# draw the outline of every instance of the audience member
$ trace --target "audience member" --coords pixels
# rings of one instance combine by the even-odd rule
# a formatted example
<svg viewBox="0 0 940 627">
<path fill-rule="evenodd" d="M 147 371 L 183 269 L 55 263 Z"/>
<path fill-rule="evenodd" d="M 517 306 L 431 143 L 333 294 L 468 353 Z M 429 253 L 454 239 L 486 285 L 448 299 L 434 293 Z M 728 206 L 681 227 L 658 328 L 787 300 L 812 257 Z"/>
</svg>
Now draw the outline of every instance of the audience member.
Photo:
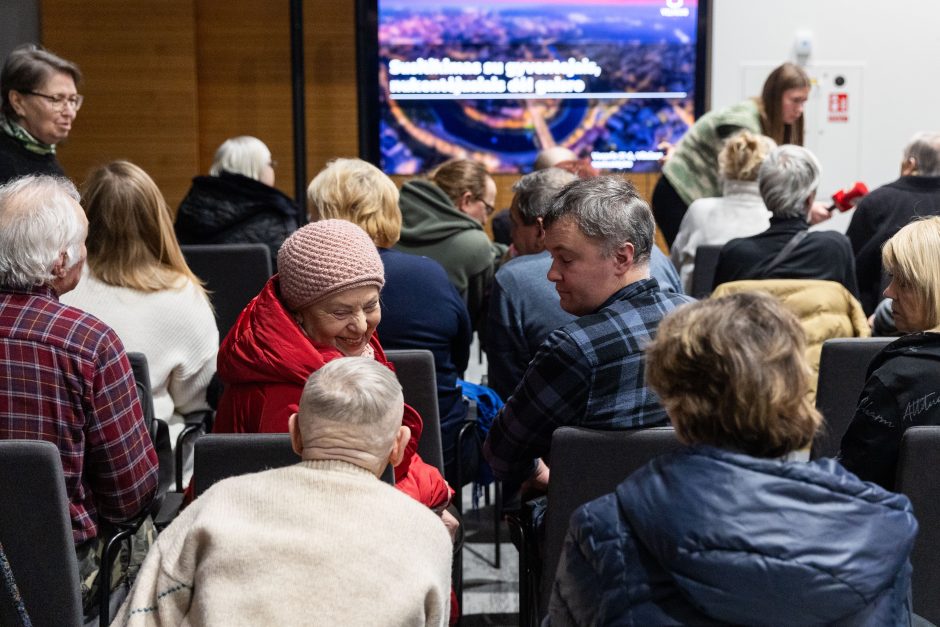
<svg viewBox="0 0 940 627">
<path fill-rule="evenodd" d="M 725 139 L 742 129 L 768 136 L 777 143 L 803 145 L 803 109 L 809 95 L 811 84 L 810 78 L 803 69 L 793 63 L 784 63 L 772 71 L 765 81 L 760 97 L 747 100 L 727 108 L 710 111 L 696 121 L 674 148 L 669 147 L 662 174 L 653 192 L 652 205 L 656 221 L 665 238 L 667 245 L 671 247 L 688 206 L 697 199 L 717 197 L 720 192 L 718 155 Z"/>
<path fill-rule="evenodd" d="M 21 176 L 32 174 L 65 175 L 56 157 L 56 145 L 66 139 L 84 99 L 77 91 L 83 77 L 78 66 L 34 44 L 24 44 L 13 50 L 6 59 L 0 77 L 0 184 Z"/>
<path fill-rule="evenodd" d="M 297 227 L 301 212 L 290 198 L 274 187 L 275 179 L 274 162 L 267 146 L 258 139 L 250 136 L 241 136 L 226 140 L 217 150 L 208 176 L 196 176 L 191 187 L 181 203 L 176 217 L 175 232 L 181 244 L 207 244 L 262 243 L 268 246 L 276 269 L 277 253 L 282 243 Z"/>
<path fill-rule="evenodd" d="M 551 255 L 545 250 L 543 216 L 549 210 L 553 198 L 565 185 L 577 179 L 574 173 L 554 167 L 525 175 L 513 187 L 514 196 L 510 210 L 514 248 L 519 255 L 500 267 L 493 282 L 487 324 L 486 350 L 488 358 L 488 383 L 503 398 L 509 398 L 539 347 L 552 331 L 574 320 L 575 316 L 560 307 L 558 293 L 547 275 L 552 263 Z M 658 282 L 663 291 L 681 292 L 677 274 L 668 258 L 654 246 L 651 250 L 650 273 Z"/>
<path fill-rule="evenodd" d="M 350 222 L 332 219 L 308 224 L 287 238 L 279 253 L 279 271 L 247 306 L 219 348 L 218 371 L 224 385 L 213 429 L 217 433 L 287 432 L 289 415 L 296 410 L 307 376 L 334 359 L 345 356 L 368 356 L 391 368 L 374 331 L 382 316 L 379 295 L 384 282 L 383 265 L 375 246 L 363 230 Z M 425 505 L 440 509 L 449 504 L 451 491 L 437 470 L 423 462 L 416 451 L 423 427 L 420 415 L 408 405 L 403 405 L 402 424 L 410 429 L 411 437 L 403 462 L 395 469 L 396 487 Z"/>
<path fill-rule="evenodd" d="M 468 365 L 472 332 L 466 306 L 439 263 L 426 257 L 404 253 L 391 248 L 400 238 L 402 218 L 398 204 L 399 192 L 393 182 L 375 166 L 358 159 L 335 159 L 314 178 L 307 191 L 309 217 L 311 221 L 336 218 L 351 221 L 364 229 L 377 247 L 385 271 L 385 284 L 381 291 L 382 317 L 377 329 L 384 347 L 395 349 L 428 349 L 434 354 L 442 442 L 447 480 L 453 484 L 456 479 L 457 435 L 468 414 L 458 382 Z M 464 451 L 465 469 L 475 466 L 477 449 Z"/>
<path fill-rule="evenodd" d="M 855 415 L 842 440 L 840 456 L 845 466 L 862 478 L 892 490 L 902 435 L 907 428 L 917 425 L 940 425 L 940 403 L 936 397 L 937 381 L 940 376 L 940 267 L 937 262 L 940 245 L 940 217 L 934 216 L 904 226 L 885 244 L 882 253 L 884 267 L 892 278 L 884 294 L 892 299 L 893 317 L 898 330 L 906 334 L 885 347 L 869 364 L 866 384 L 859 398 Z"/>
<path fill-rule="evenodd" d="M 403 220 L 400 239 L 395 247 L 403 252 L 427 256 L 439 262 L 466 303 L 474 329 L 480 329 L 485 312 L 486 295 L 499 261 L 506 250 L 505 246 L 491 242 L 483 230 L 483 224 L 493 211 L 496 200 L 496 185 L 481 163 L 465 159 L 456 159 L 444 163 L 429 174 L 428 180 L 417 179 L 405 183 L 401 190 L 400 203 Z"/>
<path fill-rule="evenodd" d="M 651 211 L 630 183 L 617 176 L 605 176 L 571 182 L 560 191 L 541 220 L 545 230 L 544 245 L 553 258 L 547 278 L 555 284 L 563 310 L 580 318 L 552 332 L 536 353 L 520 383 L 497 418 L 483 448 L 495 475 L 501 479 L 527 482 L 525 487 L 543 491 L 548 482 L 548 467 L 537 458 L 547 458 L 553 431 L 559 426 L 574 425 L 603 429 L 627 429 L 662 423 L 667 417 L 655 394 L 647 388 L 643 374 L 644 349 L 664 314 L 691 299 L 661 290 L 648 271 L 654 229 Z"/>
<path fill-rule="evenodd" d="M 721 245 L 733 238 L 750 236 L 764 231 L 768 228 L 770 215 L 761 197 L 757 181 L 760 166 L 767 155 L 776 145 L 769 137 L 753 134 L 746 130 L 738 132 L 727 140 L 718 156 L 720 177 L 722 184 L 722 196 L 713 198 L 701 198 L 693 201 L 684 217 L 671 249 L 673 262 L 678 270 L 685 291 L 690 293 L 697 247 L 707 245 Z"/>
<path fill-rule="evenodd" d="M 700 301 L 667 316 L 647 351 L 646 378 L 659 395 L 685 449 L 658 457 L 625 480 L 614 492 L 580 507 L 572 517 L 550 604 L 551 625 L 694 624 L 775 625 L 910 625 L 910 555 L 918 528 L 908 498 L 863 483 L 830 458 L 806 463 L 793 457 L 810 444 L 822 418 L 807 397 L 808 369 L 803 359 L 803 335 L 797 320 L 771 297 L 753 293 Z"/>
<path fill-rule="evenodd" d="M 806 149 L 796 145 L 784 145 L 771 150 L 760 167 L 758 183 L 762 199 L 772 215 L 769 228 L 760 234 L 731 240 L 722 248 L 715 274 L 715 285 L 735 280 L 776 278 L 830 280 L 842 284 L 853 296 L 858 297 L 853 256 L 850 243 L 844 235 L 835 231 L 808 232 L 807 216 L 814 202 L 820 175 L 819 165 L 814 155 Z"/>
<path fill-rule="evenodd" d="M 555 145 L 541 150 L 537 153 L 533 166 L 533 172 L 542 170 L 553 167 L 562 162 L 578 161 L 578 155 L 568 147 Z"/>
<path fill-rule="evenodd" d="M 168 625 L 215 624 L 287 625 L 311 621 L 326 625 L 446 625 L 449 604 L 451 546 L 448 535 L 434 515 L 378 479 L 387 464 L 403 460 L 410 430 L 400 424 L 401 388 L 393 373 L 370 358 L 348 357 L 332 361 L 310 375 L 289 425 L 293 447 L 303 460 L 294 466 L 225 479 L 202 495 L 157 539 L 115 624 L 128 625 Z"/>
<path fill-rule="evenodd" d="M 94 171 L 84 186 L 83 202 L 89 223 L 87 267 L 77 287 L 61 299 L 63 303 L 76 307 L 94 315 L 114 329 L 128 351 L 145 353 L 148 362 L 155 416 L 170 423 L 172 442 L 183 426 L 182 415 L 207 408 L 206 390 L 215 372 L 219 337 L 212 308 L 200 281 L 187 266 L 174 235 L 170 212 L 155 182 L 141 168 L 127 161 L 115 161 Z"/>
<path fill-rule="evenodd" d="M 158 482 L 157 458 L 144 422 L 132 372 L 122 344 L 113 330 L 89 314 L 59 302 L 59 297 L 74 288 L 80 279 L 86 253 L 84 244 L 88 226 L 74 186 L 66 180 L 45 176 L 25 176 L 0 187 L 0 382 L 0 439 L 39 439 L 53 442 L 60 450 L 74 538 L 82 582 L 88 581 L 97 572 L 101 549 L 99 541 L 103 524 L 130 520 L 151 504 Z M 95 606 L 96 600 L 91 590 L 82 588 L 86 611 Z"/>
<path fill-rule="evenodd" d="M 881 248 L 886 241 L 913 218 L 940 214 L 940 133 L 917 133 L 905 147 L 900 176 L 897 180 L 874 190 L 859 202 L 846 233 L 851 242 L 855 257 L 856 276 L 860 292 L 860 301 L 867 314 L 872 314 L 880 299 L 883 287 L 882 278 Z"/>
</svg>

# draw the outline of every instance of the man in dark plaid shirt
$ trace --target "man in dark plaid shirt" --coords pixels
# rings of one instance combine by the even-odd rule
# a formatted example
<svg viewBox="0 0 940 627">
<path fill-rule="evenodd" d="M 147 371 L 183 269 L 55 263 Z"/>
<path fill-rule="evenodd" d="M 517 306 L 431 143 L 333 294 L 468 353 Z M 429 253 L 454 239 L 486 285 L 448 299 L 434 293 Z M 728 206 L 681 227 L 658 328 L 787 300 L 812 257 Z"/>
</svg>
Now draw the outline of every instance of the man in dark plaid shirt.
<svg viewBox="0 0 940 627">
<path fill-rule="evenodd" d="M 84 260 L 87 221 L 78 200 L 78 193 L 69 181 L 46 176 L 24 177 L 0 187 L 0 439 L 43 439 L 58 445 L 70 504 L 73 538 L 81 558 L 97 537 L 101 521 L 119 522 L 132 518 L 150 504 L 157 486 L 157 458 L 144 423 L 131 369 L 123 347 L 114 331 L 91 315 L 60 303 L 57 297 L 78 285 Z"/>
<path fill-rule="evenodd" d="M 548 458 L 553 430 L 564 425 L 616 430 L 651 426 L 663 423 L 668 419 L 656 395 L 645 384 L 643 351 L 666 313 L 693 299 L 660 290 L 657 282 L 648 275 L 654 228 L 650 207 L 638 196 L 634 187 L 619 177 L 604 177 L 571 182 L 557 195 L 543 220 L 546 246 L 553 259 L 548 278 L 555 284 L 563 310 L 581 317 L 553 332 L 538 349 L 522 380 L 494 422 L 483 449 L 496 477 L 512 482 L 526 482 L 526 487 L 542 491 L 547 487 L 549 471 L 543 460 Z"/>
</svg>

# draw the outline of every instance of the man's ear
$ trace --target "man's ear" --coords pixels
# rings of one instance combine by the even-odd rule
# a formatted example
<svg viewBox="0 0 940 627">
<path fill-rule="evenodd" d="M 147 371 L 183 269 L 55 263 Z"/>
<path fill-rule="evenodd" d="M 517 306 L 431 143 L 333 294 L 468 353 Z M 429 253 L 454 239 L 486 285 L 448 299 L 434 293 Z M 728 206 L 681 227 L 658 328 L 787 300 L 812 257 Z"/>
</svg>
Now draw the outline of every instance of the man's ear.
<svg viewBox="0 0 940 627">
<path fill-rule="evenodd" d="M 628 271 L 632 268 L 635 256 L 635 247 L 633 243 L 629 242 L 624 242 L 614 253 L 615 265 L 619 273 L 624 273 Z"/>
<path fill-rule="evenodd" d="M 901 176 L 909 176 L 915 174 L 917 171 L 917 163 L 915 157 L 909 157 L 903 161 L 901 165 Z"/>
<path fill-rule="evenodd" d="M 536 241 L 541 243 L 544 242 L 546 232 L 545 231 L 543 217 L 536 217 L 537 230 Z"/>
<path fill-rule="evenodd" d="M 56 279 L 62 279 L 67 273 L 68 267 L 67 260 L 67 253 L 63 251 L 53 264 L 51 271 L 52 276 Z"/>
<path fill-rule="evenodd" d="M 297 413 L 292 413 L 289 418 L 289 430 L 292 447 L 297 455 L 302 455 L 303 447 L 303 439 L 297 421 Z"/>
<path fill-rule="evenodd" d="M 405 426 L 400 426 L 393 442 L 392 448 L 389 455 L 389 462 L 393 467 L 397 467 L 403 460 L 407 445 L 411 438 L 411 429 Z"/>
<path fill-rule="evenodd" d="M 465 191 L 459 198 L 457 204 L 458 210 L 464 213 L 467 213 L 467 205 L 474 200 L 473 195 L 470 191 Z"/>
</svg>

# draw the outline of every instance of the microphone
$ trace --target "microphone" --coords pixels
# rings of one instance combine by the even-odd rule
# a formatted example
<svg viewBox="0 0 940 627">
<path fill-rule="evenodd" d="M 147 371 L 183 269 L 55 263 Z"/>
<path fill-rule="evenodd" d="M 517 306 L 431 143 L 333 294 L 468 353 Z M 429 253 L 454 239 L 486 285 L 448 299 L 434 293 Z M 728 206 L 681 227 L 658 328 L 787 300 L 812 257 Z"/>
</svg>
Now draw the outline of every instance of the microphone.
<svg viewBox="0 0 940 627">
<path fill-rule="evenodd" d="M 868 187 L 863 183 L 857 181 L 851 188 L 840 190 L 832 195 L 833 204 L 827 208 L 831 212 L 838 208 L 842 212 L 848 211 L 854 207 L 861 198 L 868 194 Z"/>
</svg>

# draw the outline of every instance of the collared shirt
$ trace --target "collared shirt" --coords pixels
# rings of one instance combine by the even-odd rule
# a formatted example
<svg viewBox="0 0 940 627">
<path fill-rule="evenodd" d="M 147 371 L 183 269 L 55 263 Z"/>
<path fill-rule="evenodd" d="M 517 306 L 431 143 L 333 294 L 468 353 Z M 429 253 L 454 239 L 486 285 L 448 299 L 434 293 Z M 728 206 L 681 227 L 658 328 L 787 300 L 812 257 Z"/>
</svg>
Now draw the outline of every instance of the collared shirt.
<svg viewBox="0 0 940 627">
<path fill-rule="evenodd" d="M 666 419 L 666 414 L 654 392 L 646 386 L 644 370 L 644 348 L 655 334 L 661 320 L 668 312 L 694 299 L 683 295 L 661 291 L 656 279 L 644 279 L 629 285 L 612 295 L 596 313 L 584 316 L 552 332 L 539 349 L 525 373 L 521 382 L 493 424 L 485 444 L 485 454 L 496 476 L 502 479 L 525 479 L 533 471 L 536 458 L 549 456 L 552 434 L 559 426 L 582 426 L 596 429 L 621 430 L 662 424 Z"/>
<path fill-rule="evenodd" d="M 158 483 L 157 458 L 144 422 L 132 372 L 123 347 L 115 332 L 93 316 L 60 303 L 51 288 L 44 286 L 21 289 L 0 288 L 0 439 L 39 439 L 52 442 L 59 447 L 69 502 L 75 544 L 97 537 L 99 519 L 118 521 L 130 519 L 150 503 Z"/>
</svg>

